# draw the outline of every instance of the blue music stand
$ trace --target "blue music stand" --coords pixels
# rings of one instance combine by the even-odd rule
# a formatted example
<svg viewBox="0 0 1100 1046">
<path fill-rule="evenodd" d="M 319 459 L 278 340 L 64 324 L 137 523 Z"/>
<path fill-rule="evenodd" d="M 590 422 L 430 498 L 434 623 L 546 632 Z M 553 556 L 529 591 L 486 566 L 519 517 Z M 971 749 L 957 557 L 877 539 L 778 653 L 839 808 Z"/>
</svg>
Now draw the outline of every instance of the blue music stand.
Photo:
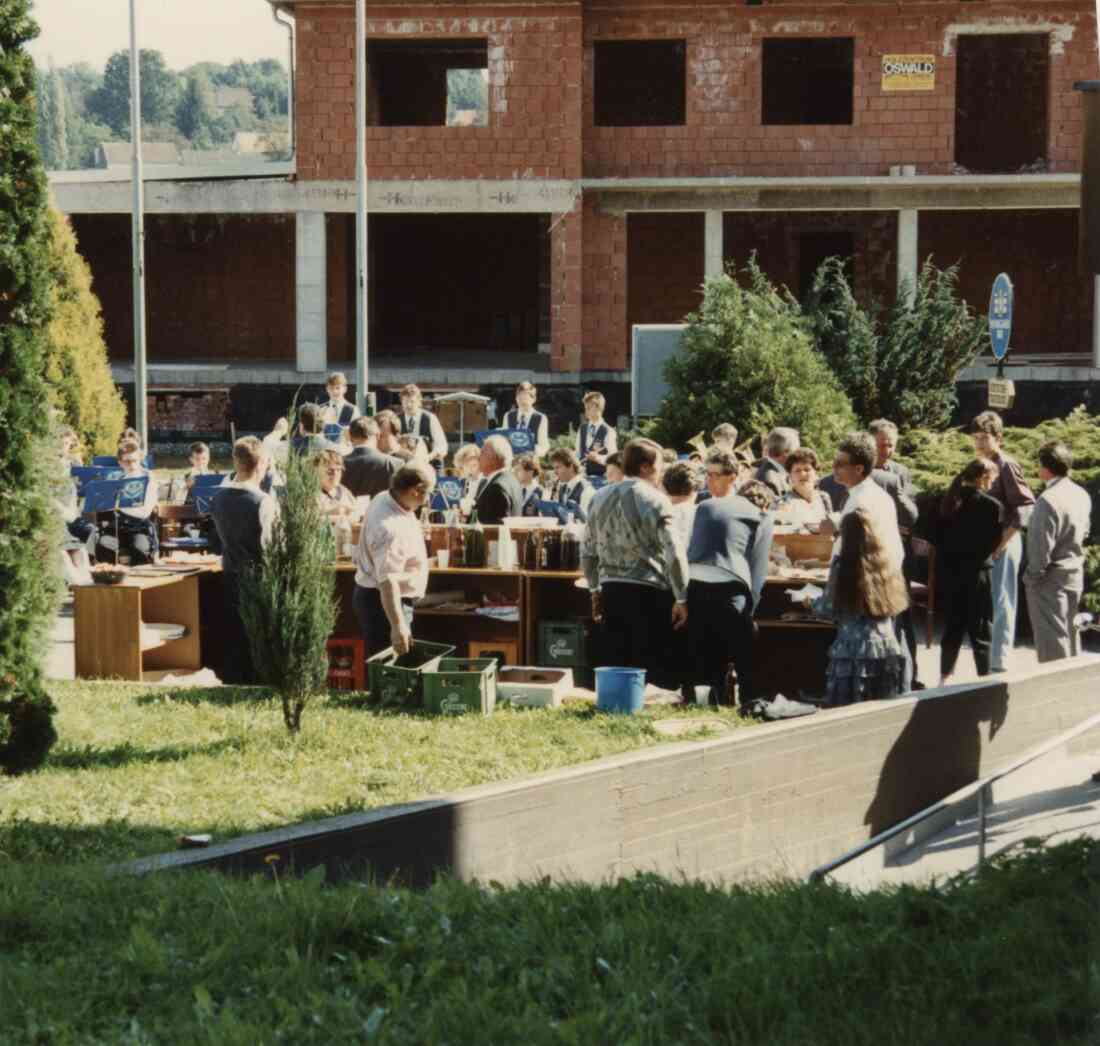
<svg viewBox="0 0 1100 1046">
<path fill-rule="evenodd" d="M 533 453 L 536 445 L 535 433 L 528 430 L 514 429 L 493 429 L 477 431 L 474 436 L 477 446 L 481 447 L 489 436 L 499 435 L 505 437 L 512 447 L 514 453 Z"/>
<path fill-rule="evenodd" d="M 557 519 L 558 523 L 563 525 L 568 522 L 568 515 L 571 511 L 575 511 L 575 507 L 571 506 L 566 506 L 554 501 L 548 501 L 539 499 L 535 502 L 538 514 L 541 517 Z"/>
<path fill-rule="evenodd" d="M 149 481 L 148 476 L 94 481 L 86 484 L 84 491 L 84 512 L 112 512 L 117 509 L 140 507 L 144 505 Z"/>
<path fill-rule="evenodd" d="M 458 506 L 463 494 L 464 485 L 461 479 L 449 476 L 440 478 L 437 482 L 436 489 L 433 493 L 429 507 L 433 511 L 445 511 Z"/>
<path fill-rule="evenodd" d="M 346 428 L 337 423 L 328 423 L 324 425 L 323 431 L 324 437 L 335 443 L 339 443 Z"/>
<path fill-rule="evenodd" d="M 595 490 L 599 490 L 606 486 L 608 482 L 605 476 L 588 476 L 586 478 L 589 485 Z"/>
<path fill-rule="evenodd" d="M 86 466 L 73 466 L 70 470 L 70 474 L 75 482 L 78 496 L 82 495 L 86 486 L 92 482 L 115 479 L 119 478 L 122 474 L 118 467 Z"/>
</svg>

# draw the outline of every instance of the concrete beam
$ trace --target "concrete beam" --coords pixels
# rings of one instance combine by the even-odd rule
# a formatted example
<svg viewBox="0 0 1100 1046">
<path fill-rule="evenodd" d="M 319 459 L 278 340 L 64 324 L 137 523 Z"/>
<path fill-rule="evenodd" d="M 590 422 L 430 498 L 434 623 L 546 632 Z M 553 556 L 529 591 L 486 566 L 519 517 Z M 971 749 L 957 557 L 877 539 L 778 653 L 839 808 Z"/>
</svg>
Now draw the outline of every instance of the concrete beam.
<svg viewBox="0 0 1100 1046">
<path fill-rule="evenodd" d="M 722 275 L 724 270 L 723 215 L 721 211 L 710 210 L 705 213 L 705 248 L 704 275 L 708 278 Z"/>
<path fill-rule="evenodd" d="M 209 214 L 355 213 L 356 190 L 354 181 L 296 181 L 289 178 L 226 178 L 217 180 L 147 181 L 144 205 L 148 214 Z M 560 180 L 404 180 L 370 182 L 368 189 L 369 213 L 564 213 L 572 210 L 580 191 L 579 182 Z M 57 206 L 66 214 L 109 213 L 130 214 L 130 181 L 50 179 Z"/>
<path fill-rule="evenodd" d="M 919 212 L 914 209 L 900 210 L 898 216 L 897 270 L 897 284 L 899 296 L 904 284 L 908 281 L 910 292 L 915 288 L 919 267 L 918 251 L 919 221 Z"/>
<path fill-rule="evenodd" d="M 595 196 L 600 210 L 612 214 L 645 211 L 682 211 L 947 210 L 1059 208 L 1077 209 L 1080 205 L 1080 177 L 1076 175 L 1037 175 L 1033 176 L 981 176 L 849 178 L 803 178 L 748 179 L 732 178 L 665 179 L 589 179 L 581 183 L 586 196 Z"/>
<path fill-rule="evenodd" d="M 327 247 L 325 217 L 324 213 L 300 212 L 296 215 L 296 363 L 298 372 L 323 371 L 327 365 Z"/>
</svg>

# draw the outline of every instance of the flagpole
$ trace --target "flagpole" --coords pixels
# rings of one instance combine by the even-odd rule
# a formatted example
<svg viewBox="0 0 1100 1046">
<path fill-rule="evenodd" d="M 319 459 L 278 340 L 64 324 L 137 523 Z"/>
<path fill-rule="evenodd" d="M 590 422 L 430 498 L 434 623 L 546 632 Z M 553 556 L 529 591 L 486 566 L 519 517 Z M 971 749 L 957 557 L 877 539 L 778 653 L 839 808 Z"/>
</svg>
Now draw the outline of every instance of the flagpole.
<svg viewBox="0 0 1100 1046">
<path fill-rule="evenodd" d="M 130 69 L 132 164 L 132 271 L 133 279 L 132 300 L 133 308 L 135 427 L 141 437 L 144 455 L 148 453 L 148 432 L 146 378 L 145 256 L 144 251 L 144 210 L 140 72 L 140 54 L 138 43 L 136 0 L 130 0 Z"/>
<path fill-rule="evenodd" d="M 356 135 L 356 279 L 357 297 L 356 320 L 356 400 L 361 411 L 367 412 L 368 398 L 368 255 L 366 140 L 366 48 L 366 0 L 356 0 L 355 15 L 356 49 L 355 102 Z"/>
</svg>

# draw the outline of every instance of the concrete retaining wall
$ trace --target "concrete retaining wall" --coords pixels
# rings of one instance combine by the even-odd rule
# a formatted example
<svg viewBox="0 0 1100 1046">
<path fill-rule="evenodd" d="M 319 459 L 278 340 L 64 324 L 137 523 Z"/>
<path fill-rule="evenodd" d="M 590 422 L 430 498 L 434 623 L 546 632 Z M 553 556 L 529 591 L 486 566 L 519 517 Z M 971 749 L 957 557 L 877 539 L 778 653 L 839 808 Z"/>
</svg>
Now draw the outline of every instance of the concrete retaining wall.
<svg viewBox="0 0 1100 1046">
<path fill-rule="evenodd" d="M 265 859 L 277 854 L 278 868 L 303 870 L 324 862 L 332 874 L 370 875 L 425 885 L 438 873 L 507 883 L 544 876 L 596 881 L 641 871 L 728 881 L 775 875 L 798 876 L 1085 720 L 1100 708 L 1100 658 L 1089 656 L 1021 678 L 924 692 L 922 696 L 822 713 L 807 719 L 744 730 L 716 740 L 664 746 L 509 783 L 471 788 L 454 795 L 257 834 L 201 851 L 152 857 L 126 866 L 137 871 L 203 867 L 249 872 L 265 869 Z"/>
</svg>

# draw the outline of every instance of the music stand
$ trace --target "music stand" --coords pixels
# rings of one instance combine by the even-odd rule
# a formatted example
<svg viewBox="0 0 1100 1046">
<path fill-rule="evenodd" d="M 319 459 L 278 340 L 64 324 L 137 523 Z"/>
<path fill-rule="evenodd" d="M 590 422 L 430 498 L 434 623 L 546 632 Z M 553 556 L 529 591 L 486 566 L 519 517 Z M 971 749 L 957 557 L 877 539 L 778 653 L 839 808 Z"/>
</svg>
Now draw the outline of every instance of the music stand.
<svg viewBox="0 0 1100 1046">
<path fill-rule="evenodd" d="M 502 436 L 508 440 L 515 454 L 534 452 L 536 444 L 536 438 L 534 433 L 528 430 L 514 429 L 490 429 L 476 432 L 474 438 L 477 446 L 481 447 L 488 438 L 495 435 Z"/>
<path fill-rule="evenodd" d="M 78 497 L 83 495 L 85 488 L 89 483 L 120 478 L 123 473 L 115 466 L 72 466 L 69 471 L 76 484 Z"/>
<path fill-rule="evenodd" d="M 116 557 L 119 553 L 119 533 L 118 514 L 120 509 L 140 507 L 144 505 L 150 480 L 149 476 L 139 476 L 108 480 L 102 480 L 88 483 L 85 488 L 84 512 L 104 513 L 109 512 L 113 513 L 116 547 Z"/>
</svg>

